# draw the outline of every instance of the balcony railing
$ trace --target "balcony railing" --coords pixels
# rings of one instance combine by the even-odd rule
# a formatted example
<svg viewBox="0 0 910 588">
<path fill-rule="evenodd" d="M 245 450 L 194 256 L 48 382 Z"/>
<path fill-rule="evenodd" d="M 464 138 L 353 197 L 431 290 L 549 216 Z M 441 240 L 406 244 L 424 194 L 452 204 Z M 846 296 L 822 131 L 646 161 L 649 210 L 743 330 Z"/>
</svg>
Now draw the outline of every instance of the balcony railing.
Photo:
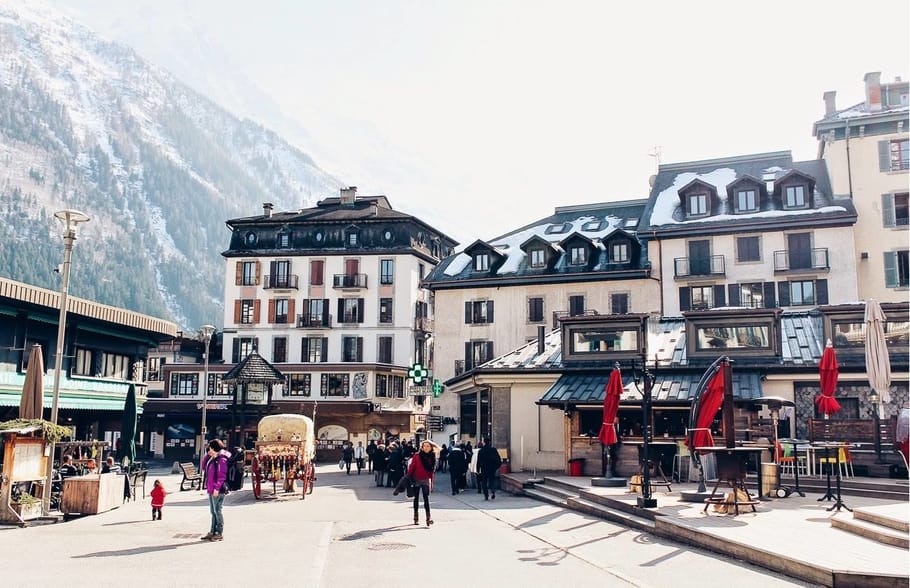
<svg viewBox="0 0 910 588">
<path fill-rule="evenodd" d="M 715 255 L 706 257 L 683 257 L 674 259 L 674 275 L 676 278 L 693 276 L 725 276 L 725 260 L 723 255 Z"/>
<path fill-rule="evenodd" d="M 825 270 L 830 270 L 829 261 L 828 248 L 815 248 L 810 250 L 783 250 L 774 252 L 774 272 L 786 272 L 806 270 L 810 271 Z"/>
<path fill-rule="evenodd" d="M 297 317 L 297 328 L 331 328 L 332 324 L 332 315 L 326 315 L 325 318 L 321 315 L 299 314 Z"/>
<path fill-rule="evenodd" d="M 433 319 L 425 317 L 416 317 L 414 323 L 414 330 L 424 332 L 429 332 L 433 331 L 434 322 Z"/>
<path fill-rule="evenodd" d="M 298 289 L 298 275 L 291 274 L 287 275 L 266 275 L 264 282 L 264 289 Z"/>
<path fill-rule="evenodd" d="M 367 288 L 367 274 L 358 273 L 356 274 L 335 274 L 333 277 L 333 288 Z"/>
</svg>

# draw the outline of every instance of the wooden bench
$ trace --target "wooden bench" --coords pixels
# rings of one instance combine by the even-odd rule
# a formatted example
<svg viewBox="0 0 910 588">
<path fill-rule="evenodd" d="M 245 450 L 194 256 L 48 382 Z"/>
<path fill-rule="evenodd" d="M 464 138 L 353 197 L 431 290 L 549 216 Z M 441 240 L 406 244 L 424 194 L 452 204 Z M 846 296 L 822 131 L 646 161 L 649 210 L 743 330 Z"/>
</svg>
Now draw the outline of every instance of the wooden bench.
<svg viewBox="0 0 910 588">
<path fill-rule="evenodd" d="M 141 486 L 144 500 L 146 496 L 146 481 L 148 470 L 137 470 L 129 474 L 129 482 L 131 490 L 131 495 L 133 500 L 136 500 L 137 489 Z"/>
<path fill-rule="evenodd" d="M 896 426 L 896 417 L 880 420 L 880 430 L 876 432 L 875 421 L 871 419 L 809 419 L 809 441 L 831 441 L 853 443 L 874 444 L 877 437 L 880 441 L 883 452 L 889 452 L 894 450 L 894 434 Z"/>
<path fill-rule="evenodd" d="M 181 482 L 180 489 L 181 491 L 197 489 L 201 489 L 202 481 L 202 475 L 198 472 L 193 463 L 188 462 L 179 464 L 183 474 L 183 478 Z"/>
</svg>

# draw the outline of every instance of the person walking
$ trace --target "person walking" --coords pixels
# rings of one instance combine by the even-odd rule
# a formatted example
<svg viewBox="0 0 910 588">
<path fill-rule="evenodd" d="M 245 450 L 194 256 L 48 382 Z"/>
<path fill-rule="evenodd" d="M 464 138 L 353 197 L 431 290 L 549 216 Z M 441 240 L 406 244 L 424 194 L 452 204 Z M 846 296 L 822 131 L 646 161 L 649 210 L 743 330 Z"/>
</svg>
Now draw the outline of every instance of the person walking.
<svg viewBox="0 0 910 588">
<path fill-rule="evenodd" d="M 502 463 L 502 460 L 498 452 L 491 442 L 490 437 L 483 439 L 483 444 L 477 453 L 478 480 L 479 486 L 484 495 L 485 500 L 489 500 L 492 491 L 492 499 L 495 499 L 495 476 Z"/>
<path fill-rule="evenodd" d="M 354 452 L 353 443 L 347 442 L 343 450 L 343 458 L 347 475 L 350 475 L 351 464 L 353 460 L 354 456 Z"/>
<path fill-rule="evenodd" d="M 453 444 L 448 456 L 450 478 L 452 495 L 457 495 L 465 486 L 465 482 L 464 478 L 467 471 L 467 461 L 464 453 L 460 447 Z"/>
<path fill-rule="evenodd" d="M 223 529 L 224 523 L 222 509 L 225 493 L 225 483 L 227 478 L 228 462 L 231 456 L 229 452 L 225 450 L 224 445 L 219 439 L 213 439 L 209 444 L 208 451 L 203 457 L 200 468 L 204 473 L 206 492 L 207 492 L 211 516 L 211 523 L 210 532 L 200 539 L 207 541 L 223 541 Z"/>
<path fill-rule="evenodd" d="M 373 472 L 373 457 L 376 451 L 377 447 L 376 441 L 371 439 L 366 449 L 367 456 L 368 472 Z"/>
<path fill-rule="evenodd" d="M 465 448 L 466 457 L 468 460 L 468 469 L 471 475 L 471 485 L 476 488 L 478 494 L 482 493 L 479 480 L 479 474 L 477 466 L 477 462 L 479 454 L 479 451 L 469 451 L 470 447 L 470 441 Z"/>
<path fill-rule="evenodd" d="M 448 458 L 449 450 L 446 444 L 444 443 L 441 448 L 438 456 L 439 466 L 438 471 L 443 472 L 447 471 Z"/>
<path fill-rule="evenodd" d="M 354 450 L 354 459 L 356 460 L 357 474 L 360 475 L 362 470 L 365 466 L 366 450 L 363 445 L 362 441 L 358 441 L 357 447 Z"/>
<path fill-rule="evenodd" d="M 402 452 L 397 443 L 393 442 L 390 446 L 386 465 L 387 477 L 387 487 L 396 487 L 404 472 L 404 460 Z"/>
<path fill-rule="evenodd" d="M 429 497 L 433 485 L 436 465 L 436 456 L 431 441 L 424 440 L 420 445 L 419 451 L 411 460 L 407 470 L 407 474 L 416 488 L 413 504 L 414 518 L 414 525 L 419 524 L 419 500 L 422 493 L 425 513 L 425 523 L 428 528 L 434 522 L 431 516 Z"/>
<path fill-rule="evenodd" d="M 157 516 L 157 520 L 161 520 L 162 511 L 164 504 L 167 492 L 166 492 L 160 479 L 156 479 L 153 484 L 153 487 L 150 493 L 151 498 L 152 516 L 152 521 L 156 520 L 156 514 Z"/>
</svg>

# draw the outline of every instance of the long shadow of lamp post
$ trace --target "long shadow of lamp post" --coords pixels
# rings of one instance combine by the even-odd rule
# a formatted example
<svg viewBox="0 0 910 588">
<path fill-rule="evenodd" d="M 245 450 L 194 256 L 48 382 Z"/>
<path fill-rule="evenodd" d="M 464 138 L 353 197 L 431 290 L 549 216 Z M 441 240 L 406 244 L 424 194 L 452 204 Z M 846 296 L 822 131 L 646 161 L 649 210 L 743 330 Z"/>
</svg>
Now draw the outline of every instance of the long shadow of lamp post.
<svg viewBox="0 0 910 588">
<path fill-rule="evenodd" d="M 59 315 L 57 329 L 57 334 L 51 417 L 51 422 L 56 425 L 58 420 L 60 383 L 62 370 L 62 361 L 64 353 L 65 327 L 67 311 L 67 301 L 72 251 L 76 237 L 76 231 L 78 224 L 89 221 L 91 217 L 79 211 L 69 209 L 56 212 L 54 216 L 64 223 L 63 239 L 64 243 L 64 260 L 62 270 L 62 280 L 59 301 Z M 53 464 L 55 448 L 52 440 L 49 447 L 45 486 L 43 494 L 43 509 L 46 514 L 50 509 L 50 491 L 53 480 Z"/>
</svg>

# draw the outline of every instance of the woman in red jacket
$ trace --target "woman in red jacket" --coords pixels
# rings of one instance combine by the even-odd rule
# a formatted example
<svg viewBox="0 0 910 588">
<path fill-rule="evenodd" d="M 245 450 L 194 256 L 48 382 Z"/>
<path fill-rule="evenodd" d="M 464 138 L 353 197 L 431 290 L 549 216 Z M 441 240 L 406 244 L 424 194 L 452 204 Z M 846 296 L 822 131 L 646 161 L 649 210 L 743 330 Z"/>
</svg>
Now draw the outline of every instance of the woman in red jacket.
<svg viewBox="0 0 910 588">
<path fill-rule="evenodd" d="M 420 446 L 420 450 L 411 460 L 407 470 L 407 474 L 416 488 L 413 505 L 414 511 L 414 525 L 419 524 L 418 514 L 419 500 L 421 493 L 423 496 L 427 527 L 434 523 L 431 517 L 429 497 L 435 475 L 436 459 L 432 444 L 425 439 Z"/>
</svg>

